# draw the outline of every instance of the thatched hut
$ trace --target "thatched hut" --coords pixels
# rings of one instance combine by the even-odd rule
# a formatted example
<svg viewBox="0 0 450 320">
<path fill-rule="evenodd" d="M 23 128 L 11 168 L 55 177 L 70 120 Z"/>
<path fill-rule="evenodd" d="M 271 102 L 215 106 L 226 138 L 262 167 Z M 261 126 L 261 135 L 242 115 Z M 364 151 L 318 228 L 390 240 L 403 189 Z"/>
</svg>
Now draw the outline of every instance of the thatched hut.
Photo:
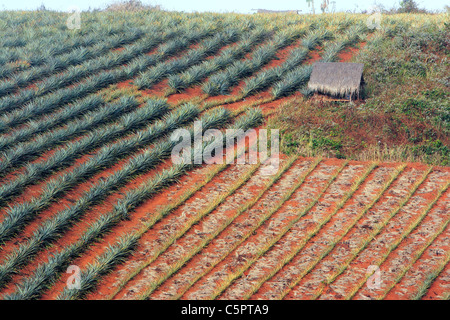
<svg viewBox="0 0 450 320">
<path fill-rule="evenodd" d="M 312 91 L 338 98 L 345 98 L 349 100 L 355 99 L 359 99 L 364 84 L 363 71 L 364 65 L 359 63 L 326 62 L 322 62 L 314 64 L 308 85 L 308 89 Z"/>
</svg>

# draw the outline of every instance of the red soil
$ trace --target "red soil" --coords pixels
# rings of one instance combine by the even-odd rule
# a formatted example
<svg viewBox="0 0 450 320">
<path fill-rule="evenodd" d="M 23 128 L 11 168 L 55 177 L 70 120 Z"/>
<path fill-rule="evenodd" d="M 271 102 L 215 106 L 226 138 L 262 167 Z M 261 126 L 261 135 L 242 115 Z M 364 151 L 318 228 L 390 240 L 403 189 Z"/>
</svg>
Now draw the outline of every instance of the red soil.
<svg viewBox="0 0 450 320">
<path fill-rule="evenodd" d="M 366 297 L 370 298 L 372 294 L 364 284 L 367 268 L 371 265 L 378 265 L 388 253 L 389 245 L 401 239 L 401 235 L 406 231 L 412 223 L 436 195 L 437 189 L 443 183 L 442 179 L 438 182 L 433 182 L 437 179 L 438 172 L 433 171 L 419 187 L 408 203 L 395 214 L 377 235 L 375 240 L 369 243 L 365 249 L 359 254 L 339 277 L 336 278 L 330 286 L 330 290 L 324 291 L 323 299 L 336 299 L 343 298 L 341 293 L 350 293 L 359 288 L 359 291 L 354 298 L 361 298 L 362 291 Z M 389 279 L 389 274 L 386 274 L 386 280 L 383 280 L 382 287 L 384 288 L 385 284 Z M 373 289 L 373 297 L 377 296 L 378 289 Z"/>
<path fill-rule="evenodd" d="M 349 231 L 336 245 L 331 252 L 318 263 L 307 275 L 302 278 L 297 287 L 302 287 L 303 291 L 303 296 L 297 296 L 296 298 L 308 299 L 313 298 L 321 292 L 328 290 L 328 286 L 324 283 L 327 279 L 332 277 L 338 269 L 328 267 L 332 265 L 339 266 L 344 265 L 352 257 L 353 251 L 361 245 L 365 235 L 363 231 L 372 229 L 373 220 L 377 221 L 382 219 L 381 213 L 387 214 L 384 206 L 389 202 L 389 206 L 393 206 L 402 199 L 399 196 L 396 203 L 394 196 L 397 196 L 397 192 L 392 191 L 394 185 L 398 190 L 402 186 L 394 184 L 390 187 L 370 210 L 370 214 L 365 214 Z M 418 179 L 423 171 L 416 172 L 411 168 L 407 168 L 402 174 L 409 177 L 408 181 L 414 179 Z M 412 187 L 413 181 L 408 185 L 403 184 L 403 187 Z"/>
<path fill-rule="evenodd" d="M 357 46 L 359 47 L 352 47 L 348 48 L 342 52 L 338 55 L 339 59 L 339 61 L 344 62 L 350 62 L 353 58 L 360 50 L 364 48 L 367 43 L 368 42 L 362 42 Z"/>
<path fill-rule="evenodd" d="M 450 251 L 450 225 L 447 225 L 446 229 L 431 243 L 407 273 L 385 297 L 386 300 L 410 300 L 414 298 L 417 293 L 419 293 L 420 286 L 427 281 L 427 276 L 430 274 L 439 270 L 443 263 L 448 263 L 448 254 Z M 441 295 L 446 291 L 441 287 L 437 289 L 439 280 L 433 282 L 434 288 L 428 292 Z M 450 192 L 447 192 L 447 195 L 443 195 L 441 203 L 440 209 L 445 212 L 445 205 L 441 204 L 447 199 L 449 199 Z M 436 224 L 432 222 L 432 226 L 440 227 L 441 225 L 446 223 L 445 220 L 441 223 L 435 220 Z M 425 221 L 424 220 L 418 228 L 424 225 Z M 423 235 L 428 230 L 422 232 Z M 431 215 L 427 215 L 426 219 Z"/>
<path fill-rule="evenodd" d="M 436 300 L 441 299 L 444 295 L 449 293 L 450 281 L 450 263 L 447 263 L 447 264 L 436 279 L 432 283 L 430 287 L 427 292 L 422 299 L 425 300 Z"/>
<path fill-rule="evenodd" d="M 258 248 L 267 245 L 264 243 L 269 243 L 275 240 L 287 226 L 298 218 L 302 208 L 306 206 L 320 191 L 325 181 L 314 176 L 315 172 L 321 171 L 321 166 L 335 166 L 335 170 L 342 164 L 342 160 L 332 159 L 327 159 L 318 165 L 313 172 L 308 175 L 302 184 L 281 207 L 273 214 L 260 226 L 250 234 L 247 239 L 229 253 L 226 258 L 216 265 L 213 270 L 203 277 L 206 278 L 216 270 L 227 270 L 230 274 L 234 274 L 238 270 L 243 267 L 248 267 L 246 260 L 252 261 L 257 258 L 254 254 L 255 250 L 246 248 Z M 295 197 L 300 193 L 307 196 L 299 201 Z M 189 291 L 183 298 L 191 298 Z M 205 251 L 214 250 L 210 245 Z M 304 188 L 307 188 L 309 192 L 303 193 Z M 272 223 L 276 223 L 276 228 L 272 227 Z M 190 292 L 195 292 L 194 286 Z M 315 190 L 310 190 L 313 185 Z M 222 279 L 227 282 L 227 278 Z M 240 259 L 241 255 L 244 259 Z M 259 272 L 263 271 L 259 268 Z"/>
<path fill-rule="evenodd" d="M 177 246 L 188 247 L 196 246 L 194 241 L 202 242 L 204 235 L 197 236 L 207 227 L 210 220 L 214 221 L 214 225 L 217 229 L 235 219 L 239 213 L 237 205 L 245 205 L 251 201 L 255 201 L 260 194 L 262 192 L 268 188 L 268 183 L 269 177 L 265 177 L 259 176 L 257 172 L 253 177 L 231 195 L 225 201 L 206 217 L 203 218 L 199 223 L 195 225 L 177 241 Z M 184 278 L 183 271 L 189 273 L 193 270 L 199 270 L 196 268 L 192 270 L 190 261 L 177 272 L 176 279 L 170 278 L 165 282 L 156 290 L 152 294 L 149 299 L 159 299 L 162 297 L 167 297 L 167 291 L 178 296 L 182 295 L 183 286 L 177 286 L 179 280 Z M 172 245 L 151 264 L 158 266 L 162 258 L 164 262 L 165 256 L 170 258 L 171 250 L 177 251 L 176 247 Z M 211 242 L 206 249 L 202 250 L 202 254 L 213 249 L 213 242 Z M 172 287 L 177 287 L 176 292 L 172 291 Z M 200 247 L 200 242 L 196 245 Z M 226 209 L 221 210 L 222 207 Z"/>
<path fill-rule="evenodd" d="M 198 97 L 206 97 L 202 90 L 201 85 L 197 85 L 197 86 L 185 89 L 183 92 L 179 93 L 172 94 L 168 96 L 168 102 L 171 104 L 177 104 L 183 101 L 191 100 Z"/>
<path fill-rule="evenodd" d="M 128 191 L 133 189 L 142 183 L 150 180 L 161 171 L 170 167 L 170 161 L 166 161 L 149 172 L 137 177 L 113 194 L 108 197 L 103 203 L 94 207 L 85 214 L 82 221 L 69 230 L 52 248 L 52 251 L 62 249 L 68 244 L 76 242 L 82 234 L 86 231 L 90 224 L 94 222 L 103 214 L 110 212 L 119 199 Z M 89 263 L 102 254 L 109 244 L 114 243 L 118 234 L 125 234 L 136 230 L 145 219 L 149 212 L 147 207 L 140 208 L 139 212 L 133 212 L 129 220 L 120 222 L 114 229 L 115 230 L 103 237 L 101 241 L 92 245 L 81 257 L 74 260 L 71 264 L 79 266 L 82 270 L 86 268 Z M 54 299 L 64 288 L 69 275 L 63 274 L 62 276 L 46 294 L 41 298 L 46 299 Z M 163 200 L 157 196 L 158 205 L 163 205 Z M 43 257 L 48 256 L 44 252 Z"/>
<path fill-rule="evenodd" d="M 326 192 L 321 197 L 317 203 L 310 209 L 308 213 L 304 216 L 275 244 L 271 250 L 267 252 L 261 261 L 257 263 L 244 273 L 244 276 L 249 275 L 253 268 L 257 268 L 259 275 L 264 271 L 270 274 L 273 270 L 267 267 L 272 265 L 274 259 L 278 261 L 285 259 L 288 253 L 291 255 L 295 253 L 299 254 L 300 250 L 305 246 L 308 240 L 308 235 L 313 234 L 319 222 L 329 217 L 335 210 L 342 195 L 349 191 L 352 185 L 358 178 L 362 176 L 367 169 L 368 163 L 363 163 L 354 161 L 350 161 L 328 188 Z M 264 299 L 269 297 L 269 292 L 268 287 L 264 287 L 257 291 L 250 299 Z M 339 190 L 340 194 L 334 194 L 331 198 L 330 193 L 333 188 Z M 334 164 L 338 167 L 342 165 L 343 161 L 337 162 Z M 353 174 L 348 175 L 347 170 Z"/>
<path fill-rule="evenodd" d="M 178 183 L 162 191 L 156 196 L 146 201 L 133 212 L 128 223 L 122 222 L 117 226 L 116 226 L 113 231 L 104 238 L 103 242 L 108 243 L 114 243 L 117 236 L 117 234 L 122 234 L 128 229 L 138 229 L 144 225 L 147 221 L 151 219 L 151 213 L 159 211 L 162 208 L 171 204 L 174 200 L 182 196 L 192 188 L 200 187 L 207 175 L 207 170 L 199 169 L 182 177 Z M 96 300 L 103 299 L 111 294 L 116 280 L 116 271 L 115 271 L 102 279 L 96 291 L 88 295 L 87 298 Z M 91 260 L 95 256 L 95 247 L 100 247 L 96 243 L 89 250 Z M 61 286 L 59 285 L 46 295 L 48 298 L 52 296 L 52 292 L 62 290 Z M 122 270 L 122 266 L 118 266 L 116 270 Z M 134 256 L 127 259 L 127 264 L 130 259 L 135 259 Z M 97 250 L 103 251 L 103 247 Z M 139 244 L 136 250 L 139 251 Z"/>
</svg>

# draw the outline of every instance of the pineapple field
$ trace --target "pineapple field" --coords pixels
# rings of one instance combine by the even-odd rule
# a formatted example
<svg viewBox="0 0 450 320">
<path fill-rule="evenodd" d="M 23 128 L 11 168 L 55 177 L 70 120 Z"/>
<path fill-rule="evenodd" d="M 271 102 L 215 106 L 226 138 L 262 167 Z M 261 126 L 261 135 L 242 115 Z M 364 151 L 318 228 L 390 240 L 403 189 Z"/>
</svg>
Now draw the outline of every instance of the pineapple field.
<svg viewBox="0 0 450 320">
<path fill-rule="evenodd" d="M 0 18 L 0 300 L 217 300 L 403 299 L 449 300 L 450 294 L 450 108 L 449 73 L 450 26 L 447 14 L 411 14 L 385 15 L 377 28 L 367 23 L 369 15 L 344 13 L 312 15 L 284 14 L 186 13 L 144 10 L 133 12 L 82 12 L 80 28 L 67 28 L 67 14 L 47 11 L 1 11 Z M 356 62 L 364 64 L 364 98 L 349 102 L 320 99 L 307 86 L 316 62 Z M 225 145 L 232 154 L 233 163 L 173 163 L 171 155 L 178 142 L 170 138 L 179 128 L 193 136 L 213 130 L 223 133 L 223 139 L 205 144 L 187 156 L 195 158 L 206 148 Z M 274 174 L 266 174 L 275 154 L 251 164 L 248 160 L 257 141 L 248 138 L 229 147 L 230 130 L 280 132 L 279 166 Z M 201 121 L 200 133 L 194 123 Z"/>
</svg>

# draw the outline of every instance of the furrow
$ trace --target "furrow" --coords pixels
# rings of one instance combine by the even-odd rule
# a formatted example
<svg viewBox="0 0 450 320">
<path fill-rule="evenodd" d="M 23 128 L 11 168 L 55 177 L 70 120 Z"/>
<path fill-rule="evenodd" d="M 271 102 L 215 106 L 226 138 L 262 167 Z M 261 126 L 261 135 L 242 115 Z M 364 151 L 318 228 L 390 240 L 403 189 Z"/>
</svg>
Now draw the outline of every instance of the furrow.
<svg viewBox="0 0 450 320">
<path fill-rule="evenodd" d="M 183 299 L 211 299 L 215 298 L 225 289 L 230 285 L 232 281 L 238 277 L 257 259 L 266 251 L 303 215 L 307 212 L 328 186 L 328 182 L 333 179 L 344 161 L 326 160 L 317 165 L 306 177 L 303 182 L 277 210 L 272 211 L 265 223 L 255 230 L 249 237 L 236 248 L 220 263 L 209 273 L 198 282 Z"/>
<path fill-rule="evenodd" d="M 385 299 L 406 300 L 415 300 L 420 299 L 425 295 L 432 284 L 450 261 L 450 226 L 447 225 L 446 230 L 444 230 L 424 252 L 421 256 L 408 271 L 397 285 L 386 295 Z M 449 210 L 447 204 L 447 212 Z"/>
<path fill-rule="evenodd" d="M 433 281 L 428 290 L 422 298 L 422 300 L 449 300 L 450 296 L 450 263 L 447 263 L 443 269 L 434 281 Z"/>
<path fill-rule="evenodd" d="M 274 211 L 283 204 L 297 186 L 302 183 L 308 173 L 317 165 L 317 161 L 314 162 L 310 159 L 300 159 L 291 166 L 270 189 L 266 191 L 257 203 L 234 220 L 220 235 L 220 237 L 213 240 L 208 247 L 214 249 L 208 252 L 202 251 L 198 253 L 189 263 L 189 268 L 184 268 L 173 277 L 170 281 L 182 281 L 183 288 L 178 293 L 177 297 L 181 297 L 183 293 L 188 291 L 191 286 L 202 276 L 208 272 L 230 252 L 247 238 L 271 215 L 266 212 Z"/>
<path fill-rule="evenodd" d="M 251 166 L 248 165 L 244 166 L 231 166 L 222 172 L 191 198 L 182 205 L 158 222 L 141 237 L 137 251 L 134 256 L 132 263 L 126 263 L 123 267 L 123 273 L 118 274 L 117 278 L 113 285 L 117 288 L 113 295 L 122 294 L 118 291 L 124 292 L 129 285 L 128 282 L 137 274 L 157 257 L 159 253 L 172 243 L 175 239 L 183 234 L 186 227 L 190 226 L 199 218 L 197 214 L 216 204 L 216 199 L 225 196 L 235 183 Z"/>
<path fill-rule="evenodd" d="M 339 236 L 342 229 L 351 224 L 362 209 L 373 200 L 377 191 L 381 189 L 383 185 L 388 179 L 393 169 L 382 167 L 376 168 L 376 164 L 371 164 L 365 170 L 364 174 L 356 180 L 335 207 L 331 213 L 324 216 L 323 218 L 321 213 L 314 221 L 315 225 L 307 236 L 308 242 L 304 248 L 287 264 L 273 277 L 260 288 L 258 294 L 271 299 L 281 299 L 299 282 L 304 275 L 308 273 L 321 258 L 329 251 L 333 244 L 330 239 L 334 236 Z M 301 229 L 296 232 L 302 232 Z"/>
<path fill-rule="evenodd" d="M 270 161 L 258 170 L 247 183 L 226 199 L 226 201 L 199 223 L 186 233 L 180 241 L 166 252 L 152 267 L 153 272 L 150 277 L 146 277 L 147 282 L 152 279 L 152 276 L 157 279 L 147 291 L 144 297 L 147 297 L 154 289 L 157 285 L 162 284 L 150 297 L 150 299 L 177 299 L 193 280 L 201 276 L 203 270 L 183 266 L 187 261 L 204 248 L 239 216 L 257 202 L 263 195 L 279 178 L 282 174 L 293 162 L 296 158 L 292 158 L 280 168 L 277 174 L 269 175 L 265 172 L 265 168 L 270 165 Z M 188 271 L 189 276 L 184 276 L 179 280 L 173 281 L 183 270 Z M 170 266 L 168 272 L 161 274 L 160 270 L 164 270 L 164 266 Z M 174 277 L 163 283 L 167 278 L 175 272 L 178 272 Z M 211 261 L 207 265 L 212 266 Z M 210 245 L 207 250 L 212 249 Z"/>
<path fill-rule="evenodd" d="M 350 230 L 343 238 L 339 240 L 331 252 L 322 260 L 316 265 L 314 269 L 305 276 L 297 285 L 298 291 L 302 293 L 296 296 L 300 299 L 315 299 L 320 295 L 328 283 L 344 271 L 347 266 L 364 247 L 368 243 L 396 212 L 398 207 L 401 207 L 403 202 L 407 201 L 411 195 L 408 191 L 414 186 L 416 181 L 423 181 L 427 173 L 424 169 L 420 170 L 412 169 L 404 172 L 395 180 L 389 188 L 380 198 L 362 217 Z"/>
<path fill-rule="evenodd" d="M 406 204 L 402 207 L 382 230 L 351 263 L 344 272 L 331 283 L 320 299 L 337 299 L 350 298 L 357 293 L 359 289 L 365 285 L 366 281 L 371 275 L 371 270 L 378 267 L 395 247 L 411 231 L 407 229 L 412 228 L 433 200 L 433 198 L 444 185 L 448 179 L 448 173 L 433 170 L 419 187 Z"/>
<path fill-rule="evenodd" d="M 353 182 L 365 172 L 366 168 L 363 164 L 347 164 L 339 173 L 329 186 L 326 192 L 304 217 L 302 217 L 269 251 L 256 261 L 242 277 L 238 279 L 222 294 L 221 299 L 247 299 L 263 285 L 263 283 L 269 279 L 294 257 L 301 248 L 307 243 L 309 231 L 316 225 L 316 221 L 328 217 L 339 201 L 350 188 Z"/>
<path fill-rule="evenodd" d="M 356 299 L 364 299 L 368 297 L 371 299 L 384 299 L 390 290 L 402 279 L 404 275 L 432 242 L 444 231 L 450 220 L 449 211 L 449 194 L 445 197 L 437 201 L 434 205 L 431 210 L 427 212 L 413 231 L 406 236 L 395 250 L 391 252 L 387 258 L 380 267 L 381 283 L 379 287 L 371 288 L 367 286 L 363 287 L 355 296 Z M 416 283 L 418 286 L 420 283 Z"/>
</svg>

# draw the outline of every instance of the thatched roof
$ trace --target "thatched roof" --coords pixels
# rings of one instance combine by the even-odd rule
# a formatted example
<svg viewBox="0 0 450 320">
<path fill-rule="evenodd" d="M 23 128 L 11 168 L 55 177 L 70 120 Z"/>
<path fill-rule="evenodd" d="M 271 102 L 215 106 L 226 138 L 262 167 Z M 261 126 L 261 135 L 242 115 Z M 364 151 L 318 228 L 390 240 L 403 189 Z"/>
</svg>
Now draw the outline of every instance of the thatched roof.
<svg viewBox="0 0 450 320">
<path fill-rule="evenodd" d="M 345 97 L 350 95 L 350 97 L 359 96 L 361 85 L 363 82 L 363 64 L 355 63 L 327 62 L 322 62 L 314 64 L 311 76 L 308 84 L 308 88 L 313 91 L 338 97 Z"/>
</svg>

